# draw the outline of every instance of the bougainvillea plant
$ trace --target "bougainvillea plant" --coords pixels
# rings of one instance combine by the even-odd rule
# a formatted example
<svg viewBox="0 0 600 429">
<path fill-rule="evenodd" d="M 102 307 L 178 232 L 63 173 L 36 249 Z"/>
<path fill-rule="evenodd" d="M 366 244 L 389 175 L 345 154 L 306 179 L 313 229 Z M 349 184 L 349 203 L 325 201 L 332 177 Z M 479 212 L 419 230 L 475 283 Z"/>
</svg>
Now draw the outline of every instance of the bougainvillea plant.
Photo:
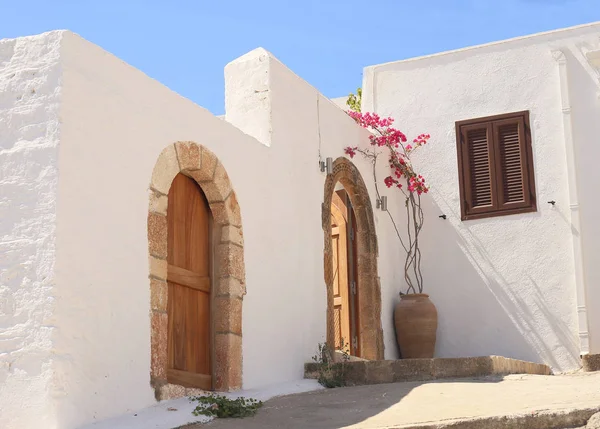
<svg viewBox="0 0 600 429">
<path fill-rule="evenodd" d="M 359 153 L 371 162 L 377 198 L 381 199 L 378 185 L 377 170 L 377 163 L 381 156 L 385 156 L 391 170 L 391 174 L 384 178 L 383 182 L 387 188 L 392 188 L 403 194 L 405 201 L 407 228 L 407 234 L 403 237 L 390 211 L 386 208 L 400 242 L 406 253 L 404 265 L 405 280 L 407 284 L 407 294 L 414 293 L 423 293 L 423 278 L 421 270 L 421 252 L 419 246 L 419 236 L 423 226 L 424 217 L 421 205 L 421 196 L 429 191 L 424 178 L 415 171 L 410 158 L 411 154 L 429 140 L 430 134 L 421 134 L 410 143 L 404 133 L 392 126 L 394 119 L 390 117 L 383 118 L 374 113 L 362 113 L 360 108 L 361 94 L 360 89 L 356 95 L 352 94 L 348 97 L 347 104 L 350 108 L 347 113 L 362 127 L 368 129 L 372 133 L 369 137 L 370 145 L 364 148 L 358 147 L 346 147 L 345 152 L 351 159 Z"/>
</svg>

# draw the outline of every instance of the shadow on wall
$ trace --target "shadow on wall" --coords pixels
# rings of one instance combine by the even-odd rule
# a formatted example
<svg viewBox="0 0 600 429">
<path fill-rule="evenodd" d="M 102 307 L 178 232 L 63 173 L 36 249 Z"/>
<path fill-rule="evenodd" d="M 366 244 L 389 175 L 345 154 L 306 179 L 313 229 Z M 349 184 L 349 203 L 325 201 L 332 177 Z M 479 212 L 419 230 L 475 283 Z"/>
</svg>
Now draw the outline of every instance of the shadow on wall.
<svg viewBox="0 0 600 429">
<path fill-rule="evenodd" d="M 481 242 L 463 224 L 453 225 L 451 219 L 460 219 L 460 213 L 454 212 L 438 194 L 439 202 L 446 206 L 442 209 L 430 198 L 425 199 L 423 205 L 429 222 L 445 222 L 445 227 L 435 227 L 435 236 L 425 228 L 423 234 L 427 252 L 423 267 L 424 275 L 429 278 L 425 286 L 425 292 L 430 294 L 438 309 L 439 319 L 436 357 L 468 357 L 486 355 L 495 355 L 547 364 L 556 369 L 565 366 L 565 362 L 559 363 L 555 356 L 562 355 L 574 367 L 579 366 L 579 356 L 572 351 L 578 350 L 576 337 L 566 324 L 554 314 L 538 284 L 525 272 L 521 277 L 526 284 L 518 284 L 518 291 L 527 290 L 527 301 L 516 291 L 515 284 L 508 281 L 498 270 L 493 260 Z M 556 337 L 555 344 L 546 344 L 548 332 Z M 431 277 L 444 278 L 444 284 L 435 284 Z M 437 219 L 436 213 L 446 213 L 448 220 Z M 435 271 L 436 275 L 427 274 Z"/>
</svg>

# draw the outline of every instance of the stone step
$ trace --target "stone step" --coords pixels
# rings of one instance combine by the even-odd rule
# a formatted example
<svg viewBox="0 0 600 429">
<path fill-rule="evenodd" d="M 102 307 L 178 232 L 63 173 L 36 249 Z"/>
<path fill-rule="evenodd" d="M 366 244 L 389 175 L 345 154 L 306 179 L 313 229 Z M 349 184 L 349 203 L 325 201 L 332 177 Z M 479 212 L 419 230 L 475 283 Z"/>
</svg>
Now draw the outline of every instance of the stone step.
<svg viewBox="0 0 600 429">
<path fill-rule="evenodd" d="M 425 381 L 448 378 L 467 378 L 500 375 L 520 374 L 543 375 L 551 375 L 551 370 L 547 365 L 507 358 L 499 356 L 485 356 L 483 357 L 454 358 L 412 359 L 372 361 L 351 361 L 333 364 L 337 366 L 343 365 L 344 379 L 348 385 L 360 385 L 416 381 Z M 319 372 L 319 363 L 305 363 L 305 378 L 317 380 Z"/>
</svg>

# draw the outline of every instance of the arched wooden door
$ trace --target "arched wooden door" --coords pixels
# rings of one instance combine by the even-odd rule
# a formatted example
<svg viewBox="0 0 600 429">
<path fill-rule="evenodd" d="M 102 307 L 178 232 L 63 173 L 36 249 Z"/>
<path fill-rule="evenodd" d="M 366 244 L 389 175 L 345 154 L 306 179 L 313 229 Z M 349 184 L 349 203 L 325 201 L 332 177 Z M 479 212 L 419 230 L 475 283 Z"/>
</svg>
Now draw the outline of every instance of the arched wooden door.
<svg viewBox="0 0 600 429">
<path fill-rule="evenodd" d="M 331 206 L 331 225 L 333 276 L 333 298 L 335 349 L 341 350 L 343 341 L 344 348 L 353 356 L 360 356 L 358 336 L 358 316 L 356 270 L 355 224 L 352 207 L 345 191 L 341 190 L 334 193 Z"/>
<path fill-rule="evenodd" d="M 168 245 L 167 252 L 168 271 L 167 275 L 168 287 L 168 358 L 167 379 L 169 383 L 212 390 L 211 349 L 211 290 L 210 269 L 211 265 L 210 248 L 210 211 L 206 198 L 197 183 L 185 175 L 178 174 L 173 181 L 169 191 L 167 216 L 168 230 Z"/>
</svg>

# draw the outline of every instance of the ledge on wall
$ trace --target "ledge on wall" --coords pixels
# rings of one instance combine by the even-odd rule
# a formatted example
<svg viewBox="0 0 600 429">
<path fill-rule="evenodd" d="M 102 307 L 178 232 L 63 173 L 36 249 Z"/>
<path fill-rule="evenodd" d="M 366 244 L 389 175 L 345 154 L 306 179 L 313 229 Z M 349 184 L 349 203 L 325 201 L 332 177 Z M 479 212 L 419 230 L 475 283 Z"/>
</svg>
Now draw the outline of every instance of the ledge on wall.
<svg viewBox="0 0 600 429">
<path fill-rule="evenodd" d="M 523 374 L 544 375 L 551 375 L 551 369 L 546 365 L 497 356 L 486 356 L 482 357 L 454 358 L 414 359 L 371 361 L 355 361 L 345 362 L 345 380 L 348 385 L 359 385 L 416 381 L 424 381 L 447 378 L 465 378 L 495 375 Z M 305 363 L 305 378 L 312 379 L 318 378 L 318 363 Z"/>
<path fill-rule="evenodd" d="M 599 70 L 600 70 L 600 50 L 596 50 L 594 51 L 590 51 L 586 53 L 586 56 L 589 63 L 595 68 Z"/>
</svg>

